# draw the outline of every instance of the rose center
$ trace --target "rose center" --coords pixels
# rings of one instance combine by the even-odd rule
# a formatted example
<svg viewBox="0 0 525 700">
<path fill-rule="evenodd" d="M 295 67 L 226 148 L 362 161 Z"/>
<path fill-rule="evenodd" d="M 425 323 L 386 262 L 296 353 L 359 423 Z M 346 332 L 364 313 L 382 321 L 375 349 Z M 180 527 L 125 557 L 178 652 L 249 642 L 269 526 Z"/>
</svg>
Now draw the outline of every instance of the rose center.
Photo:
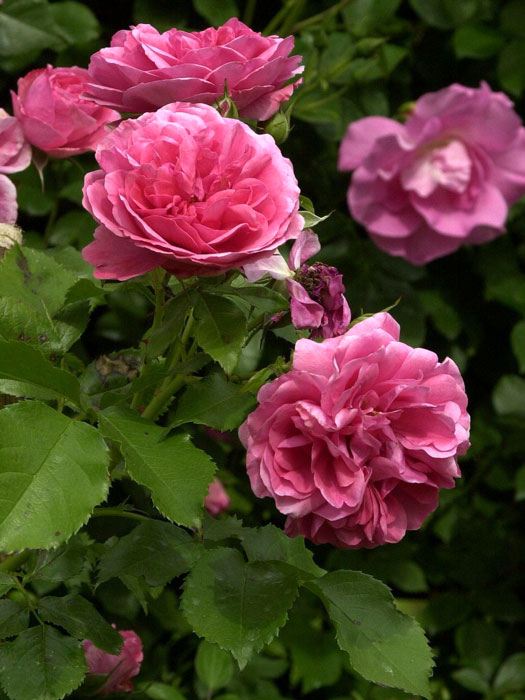
<svg viewBox="0 0 525 700">
<path fill-rule="evenodd" d="M 456 140 L 452 140 L 445 144 L 435 145 L 420 152 L 410 164 L 402 171 L 401 178 L 402 185 L 405 189 L 413 191 L 421 197 L 428 197 L 439 187 L 458 194 L 464 193 L 470 182 L 472 170 L 472 161 L 466 148 L 462 142 Z"/>
</svg>

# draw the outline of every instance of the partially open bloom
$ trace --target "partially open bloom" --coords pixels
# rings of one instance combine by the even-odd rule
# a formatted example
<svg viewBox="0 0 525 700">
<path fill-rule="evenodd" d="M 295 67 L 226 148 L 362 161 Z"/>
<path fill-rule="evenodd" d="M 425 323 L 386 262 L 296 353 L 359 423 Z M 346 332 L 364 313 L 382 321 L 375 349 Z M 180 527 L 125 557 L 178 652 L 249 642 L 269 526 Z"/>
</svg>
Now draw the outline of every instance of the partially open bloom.
<svg viewBox="0 0 525 700">
<path fill-rule="evenodd" d="M 32 70 L 18 81 L 18 93 L 12 93 L 13 108 L 28 142 L 53 158 L 65 158 L 95 149 L 101 139 L 106 133 L 108 124 L 121 118 L 119 113 L 111 109 L 99 105 L 84 95 L 88 77 L 87 70 L 76 67 L 63 67 L 55 68 L 49 65 L 45 68 Z"/>
<path fill-rule="evenodd" d="M 290 297 L 290 310 L 293 325 L 299 329 L 311 329 L 313 338 L 328 338 L 340 335 L 346 331 L 351 319 L 351 312 L 345 296 L 345 289 L 341 273 L 334 267 L 319 262 L 308 265 L 306 261 L 320 251 L 320 245 L 317 235 L 309 230 L 303 230 L 294 243 L 287 263 L 278 252 L 256 262 L 245 266 L 244 271 L 249 280 L 254 281 L 267 274 L 277 279 L 285 279 Z"/>
<path fill-rule="evenodd" d="M 341 145 L 339 157 L 339 170 L 355 170 L 348 193 L 348 204 L 353 217 L 365 227 L 378 247 L 391 254 L 403 257 L 415 264 L 422 264 L 451 253 L 463 245 L 484 243 L 503 233 L 509 206 L 525 194 L 525 130 L 509 99 L 502 93 L 492 91 L 485 82 L 477 90 L 455 84 L 437 92 L 427 94 L 418 99 L 405 124 L 381 117 L 367 117 L 350 124 Z"/>
<path fill-rule="evenodd" d="M 236 18 L 232 18 L 219 28 L 209 28 L 199 32 L 187 32 L 173 28 L 161 34 L 149 24 L 140 24 L 130 29 L 117 32 L 112 39 L 111 46 L 100 50 L 91 57 L 89 68 L 90 79 L 89 92 L 98 101 L 122 111 L 140 113 L 153 110 L 176 101 L 212 104 L 227 91 L 242 116 L 265 121 L 276 112 L 283 101 L 289 99 L 297 82 L 292 80 L 302 71 L 300 56 L 289 56 L 294 44 L 293 37 L 264 36 L 252 30 Z"/>
<path fill-rule="evenodd" d="M 240 428 L 240 437 L 247 450 L 247 469 L 253 491 L 259 497 L 271 496 L 280 511 L 288 516 L 286 530 L 289 535 L 301 534 L 318 543 L 329 543 L 341 547 L 370 547 L 399 541 L 407 531 L 419 528 L 426 516 L 437 507 L 439 488 L 453 488 L 455 478 L 460 475 L 456 458 L 467 450 L 470 424 L 464 385 L 457 366 L 448 358 L 441 364 L 434 352 L 409 346 L 399 341 L 399 326 L 388 313 L 380 313 L 358 323 L 343 335 L 320 342 L 303 339 L 297 342 L 291 371 L 262 387 L 258 396 L 259 405 Z"/>
<path fill-rule="evenodd" d="M 143 652 L 141 638 L 132 630 L 118 630 L 124 641 L 119 655 L 110 654 L 98 648 L 89 640 L 83 641 L 83 647 L 89 674 L 96 676 L 107 676 L 99 691 L 102 696 L 117 692 L 129 692 L 133 690 L 133 684 L 131 679 L 139 674 L 143 658 Z"/>
<path fill-rule="evenodd" d="M 206 509 L 211 515 L 215 516 L 227 510 L 230 505 L 230 499 L 221 481 L 215 478 L 210 484 L 204 504 Z"/>
<path fill-rule="evenodd" d="M 238 267 L 267 255 L 289 239 L 296 238 L 304 224 L 299 213 L 299 190 L 290 160 L 284 158 L 271 136 L 256 134 L 242 122 L 222 117 L 211 106 L 176 103 L 120 124 L 97 149 L 96 158 L 102 169 L 86 174 L 83 204 L 100 224 L 95 233 L 95 241 L 84 249 L 84 258 L 95 267 L 95 277 L 124 280 L 144 273 L 158 266 L 180 276 L 217 274 Z"/>
<path fill-rule="evenodd" d="M 22 129 L 16 117 L 11 116 L 4 110 L 0 108 L 0 173 L 13 173 L 21 171 L 29 166 L 31 159 L 31 149 L 29 143 L 25 140 Z"/>
</svg>

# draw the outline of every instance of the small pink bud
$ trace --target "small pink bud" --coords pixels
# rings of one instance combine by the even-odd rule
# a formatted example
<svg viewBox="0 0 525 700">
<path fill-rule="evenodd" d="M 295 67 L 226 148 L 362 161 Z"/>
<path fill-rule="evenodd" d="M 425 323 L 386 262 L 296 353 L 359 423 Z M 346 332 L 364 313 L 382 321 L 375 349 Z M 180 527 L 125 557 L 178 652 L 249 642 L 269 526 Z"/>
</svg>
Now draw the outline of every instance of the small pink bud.
<svg viewBox="0 0 525 700">
<path fill-rule="evenodd" d="M 210 515 L 215 516 L 227 510 L 230 506 L 230 499 L 222 483 L 217 479 L 211 482 L 204 504 L 206 509 Z"/>
<path fill-rule="evenodd" d="M 133 690 L 131 679 L 139 674 L 143 657 L 142 643 L 140 637 L 132 630 L 118 630 L 124 641 L 121 651 L 118 655 L 110 654 L 98 648 L 89 640 L 83 641 L 83 647 L 88 668 L 88 673 L 95 676 L 107 676 L 106 680 L 98 692 L 102 695 L 108 695 L 115 692 L 129 692 Z"/>
</svg>

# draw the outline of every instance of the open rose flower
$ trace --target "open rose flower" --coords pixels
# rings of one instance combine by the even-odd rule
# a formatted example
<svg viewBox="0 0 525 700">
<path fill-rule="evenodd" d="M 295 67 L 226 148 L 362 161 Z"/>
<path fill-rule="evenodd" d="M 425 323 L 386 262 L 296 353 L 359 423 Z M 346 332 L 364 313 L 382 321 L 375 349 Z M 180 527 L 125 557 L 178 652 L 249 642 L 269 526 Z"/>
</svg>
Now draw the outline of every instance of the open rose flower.
<svg viewBox="0 0 525 700">
<path fill-rule="evenodd" d="M 348 193 L 348 204 L 353 217 L 365 227 L 378 247 L 391 254 L 403 257 L 415 264 L 422 264 L 451 253 L 463 245 L 484 243 L 503 233 L 509 206 L 525 194 L 525 130 L 509 99 L 502 93 L 492 91 L 485 82 L 475 90 L 456 84 L 442 90 L 422 96 L 415 104 L 405 124 L 381 117 L 368 117 L 350 124 L 340 148 L 339 165 L 340 170 L 355 170 Z"/>
<path fill-rule="evenodd" d="M 213 516 L 215 516 L 227 510 L 230 506 L 230 499 L 222 483 L 219 479 L 214 479 L 210 484 L 204 504 L 207 511 Z"/>
<path fill-rule="evenodd" d="M 13 173 L 21 171 L 25 169 L 29 166 L 31 159 L 31 147 L 25 138 L 19 122 L 15 117 L 11 116 L 4 110 L 0 108 L 0 173 Z"/>
<path fill-rule="evenodd" d="M 453 488 L 455 479 L 460 474 L 456 460 L 468 448 L 469 422 L 464 385 L 457 366 L 448 358 L 441 364 L 433 352 L 399 343 L 399 326 L 388 313 L 380 313 L 358 323 L 343 335 L 319 343 L 305 338 L 297 342 L 291 371 L 263 387 L 258 394 L 259 405 L 240 428 L 240 437 L 247 450 L 247 469 L 253 491 L 259 497 L 271 496 L 280 511 L 288 516 L 286 530 L 289 535 L 301 534 L 318 543 L 329 543 L 341 547 L 370 547 L 399 541 L 407 531 L 419 528 L 426 516 L 437 507 L 439 488 Z"/>
<path fill-rule="evenodd" d="M 95 277 L 124 280 L 144 273 L 158 266 L 180 276 L 215 274 L 236 268 L 265 256 L 287 240 L 298 236 L 304 221 L 299 214 L 299 190 L 290 160 L 283 157 L 271 136 L 256 134 L 242 122 L 222 117 L 211 106 L 176 103 L 120 124 L 97 149 L 96 157 L 101 169 L 87 174 L 84 187 L 84 205 L 100 224 L 95 233 L 95 241 L 84 249 L 84 258 L 95 267 Z"/>
<path fill-rule="evenodd" d="M 226 88 L 242 116 L 265 121 L 277 111 L 281 103 L 290 97 L 294 89 L 290 81 L 302 71 L 300 56 L 289 56 L 294 44 L 293 38 L 267 37 L 255 32 L 236 18 L 232 18 L 219 28 L 209 28 L 200 32 L 187 32 L 173 28 L 161 34 L 152 25 L 144 24 L 115 33 L 110 46 L 92 55 L 89 67 L 90 81 L 89 92 L 97 101 L 123 111 L 138 112 L 150 111 L 176 101 L 212 104 L 224 94 Z"/>
<path fill-rule="evenodd" d="M 55 68 L 49 65 L 45 68 L 32 70 L 18 81 L 18 93 L 12 93 L 13 108 L 28 142 L 37 147 L 48 155 L 55 158 L 65 158 L 94 150 L 101 139 L 106 134 L 108 124 L 121 118 L 118 112 L 98 104 L 84 96 L 88 75 L 87 70 L 76 67 Z"/>
<path fill-rule="evenodd" d="M 102 696 L 117 692 L 129 692 L 133 690 L 133 684 L 131 679 L 139 674 L 143 658 L 143 652 L 141 638 L 132 630 L 123 630 L 119 632 L 124 641 L 120 653 L 116 655 L 110 654 L 98 648 L 90 640 L 85 640 L 82 644 L 88 668 L 88 673 L 93 676 L 105 676 L 106 679 L 99 691 Z"/>
<path fill-rule="evenodd" d="M 293 244 L 287 263 L 278 251 L 264 259 L 245 266 L 244 271 L 249 281 L 256 281 L 266 274 L 278 279 L 285 279 L 290 297 L 290 310 L 293 325 L 299 329 L 311 329 L 313 338 L 328 338 L 340 335 L 346 331 L 351 319 L 351 312 L 345 296 L 345 289 L 341 275 L 336 268 L 319 262 L 308 265 L 306 261 L 318 253 L 321 247 L 317 235 L 309 230 L 303 230 Z"/>
</svg>

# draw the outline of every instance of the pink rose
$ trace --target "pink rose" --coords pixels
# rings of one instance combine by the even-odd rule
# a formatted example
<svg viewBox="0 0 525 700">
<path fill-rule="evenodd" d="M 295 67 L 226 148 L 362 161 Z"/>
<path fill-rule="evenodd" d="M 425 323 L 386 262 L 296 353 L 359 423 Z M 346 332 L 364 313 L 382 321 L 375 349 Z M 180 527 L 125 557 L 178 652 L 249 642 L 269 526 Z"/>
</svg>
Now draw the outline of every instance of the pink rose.
<svg viewBox="0 0 525 700">
<path fill-rule="evenodd" d="M 503 233 L 509 206 L 525 193 L 525 130 L 509 99 L 502 93 L 492 91 L 485 82 L 475 90 L 456 84 L 437 92 L 425 95 L 418 100 L 405 124 L 381 117 L 364 118 L 350 124 L 340 148 L 339 170 L 355 170 L 348 193 L 348 204 L 353 217 L 365 227 L 378 247 L 391 254 L 403 257 L 415 264 L 422 264 L 451 253 L 463 245 L 484 243 Z"/>
<path fill-rule="evenodd" d="M 103 651 L 95 646 L 90 640 L 83 641 L 83 647 L 89 674 L 108 677 L 98 692 L 103 695 L 108 695 L 115 692 L 129 692 L 133 690 L 133 685 L 131 679 L 139 674 L 143 657 L 142 643 L 140 637 L 132 630 L 118 630 L 124 641 L 119 655 L 113 655 Z"/>
<path fill-rule="evenodd" d="M 151 111 L 175 101 L 212 104 L 224 94 L 226 88 L 242 116 L 265 121 L 278 110 L 281 103 L 289 98 L 299 81 L 289 84 L 293 78 L 302 72 L 301 56 L 289 56 L 294 44 L 293 38 L 267 37 L 253 31 L 237 19 L 232 18 L 219 28 L 209 28 L 200 32 L 189 32 L 173 29 L 161 34 L 149 24 L 140 24 L 130 30 L 121 30 L 114 35 L 110 46 L 92 55 L 89 67 L 90 80 L 89 93 L 99 102 L 123 111 L 132 112 Z"/>
<path fill-rule="evenodd" d="M 0 173 L 0 223 L 13 224 L 16 222 L 18 212 L 16 190 L 15 186 L 8 177 Z"/>
<path fill-rule="evenodd" d="M 230 506 L 230 499 L 223 485 L 220 480 L 216 479 L 211 482 L 204 504 L 207 511 L 213 516 L 215 516 L 227 510 Z"/>
<path fill-rule="evenodd" d="M 180 276 L 216 274 L 241 266 L 266 255 L 290 238 L 295 238 L 303 227 L 303 218 L 298 214 L 299 190 L 290 160 L 283 157 L 271 136 L 256 134 L 242 122 L 222 117 L 211 106 L 176 103 L 120 124 L 97 149 L 96 158 L 102 169 L 87 174 L 84 187 L 84 205 L 100 224 L 95 233 L 95 241 L 84 249 L 84 258 L 96 267 L 95 275 L 99 278 L 124 280 L 144 273 L 158 266 Z"/>
<path fill-rule="evenodd" d="M 460 472 L 455 458 L 467 450 L 470 424 L 464 385 L 457 366 L 448 358 L 441 364 L 433 352 L 399 343 L 399 326 L 388 313 L 380 313 L 356 324 L 345 335 L 319 342 L 303 339 L 297 342 L 291 371 L 262 387 L 258 396 L 259 405 L 240 428 L 240 437 L 247 450 L 247 469 L 253 491 L 259 497 L 271 496 L 280 511 L 288 516 L 286 530 L 289 535 L 302 534 L 318 543 L 329 543 L 341 547 L 369 547 L 400 541 L 407 530 L 418 529 L 426 516 L 437 507 L 439 488 L 452 488 Z"/>
<path fill-rule="evenodd" d="M 17 119 L 0 108 L 0 173 L 13 173 L 21 171 L 29 166 L 31 159 L 31 150 L 30 146 L 25 139 L 20 125 Z"/>
<path fill-rule="evenodd" d="M 98 143 L 107 131 L 107 124 L 121 118 L 118 112 L 99 105 L 84 96 L 88 75 L 87 70 L 78 67 L 62 68 L 54 68 L 49 65 L 45 68 L 33 70 L 18 80 L 18 93 L 12 93 L 13 108 L 16 116 L 19 120 L 27 141 L 54 158 L 65 158 L 95 149 Z"/>
</svg>

